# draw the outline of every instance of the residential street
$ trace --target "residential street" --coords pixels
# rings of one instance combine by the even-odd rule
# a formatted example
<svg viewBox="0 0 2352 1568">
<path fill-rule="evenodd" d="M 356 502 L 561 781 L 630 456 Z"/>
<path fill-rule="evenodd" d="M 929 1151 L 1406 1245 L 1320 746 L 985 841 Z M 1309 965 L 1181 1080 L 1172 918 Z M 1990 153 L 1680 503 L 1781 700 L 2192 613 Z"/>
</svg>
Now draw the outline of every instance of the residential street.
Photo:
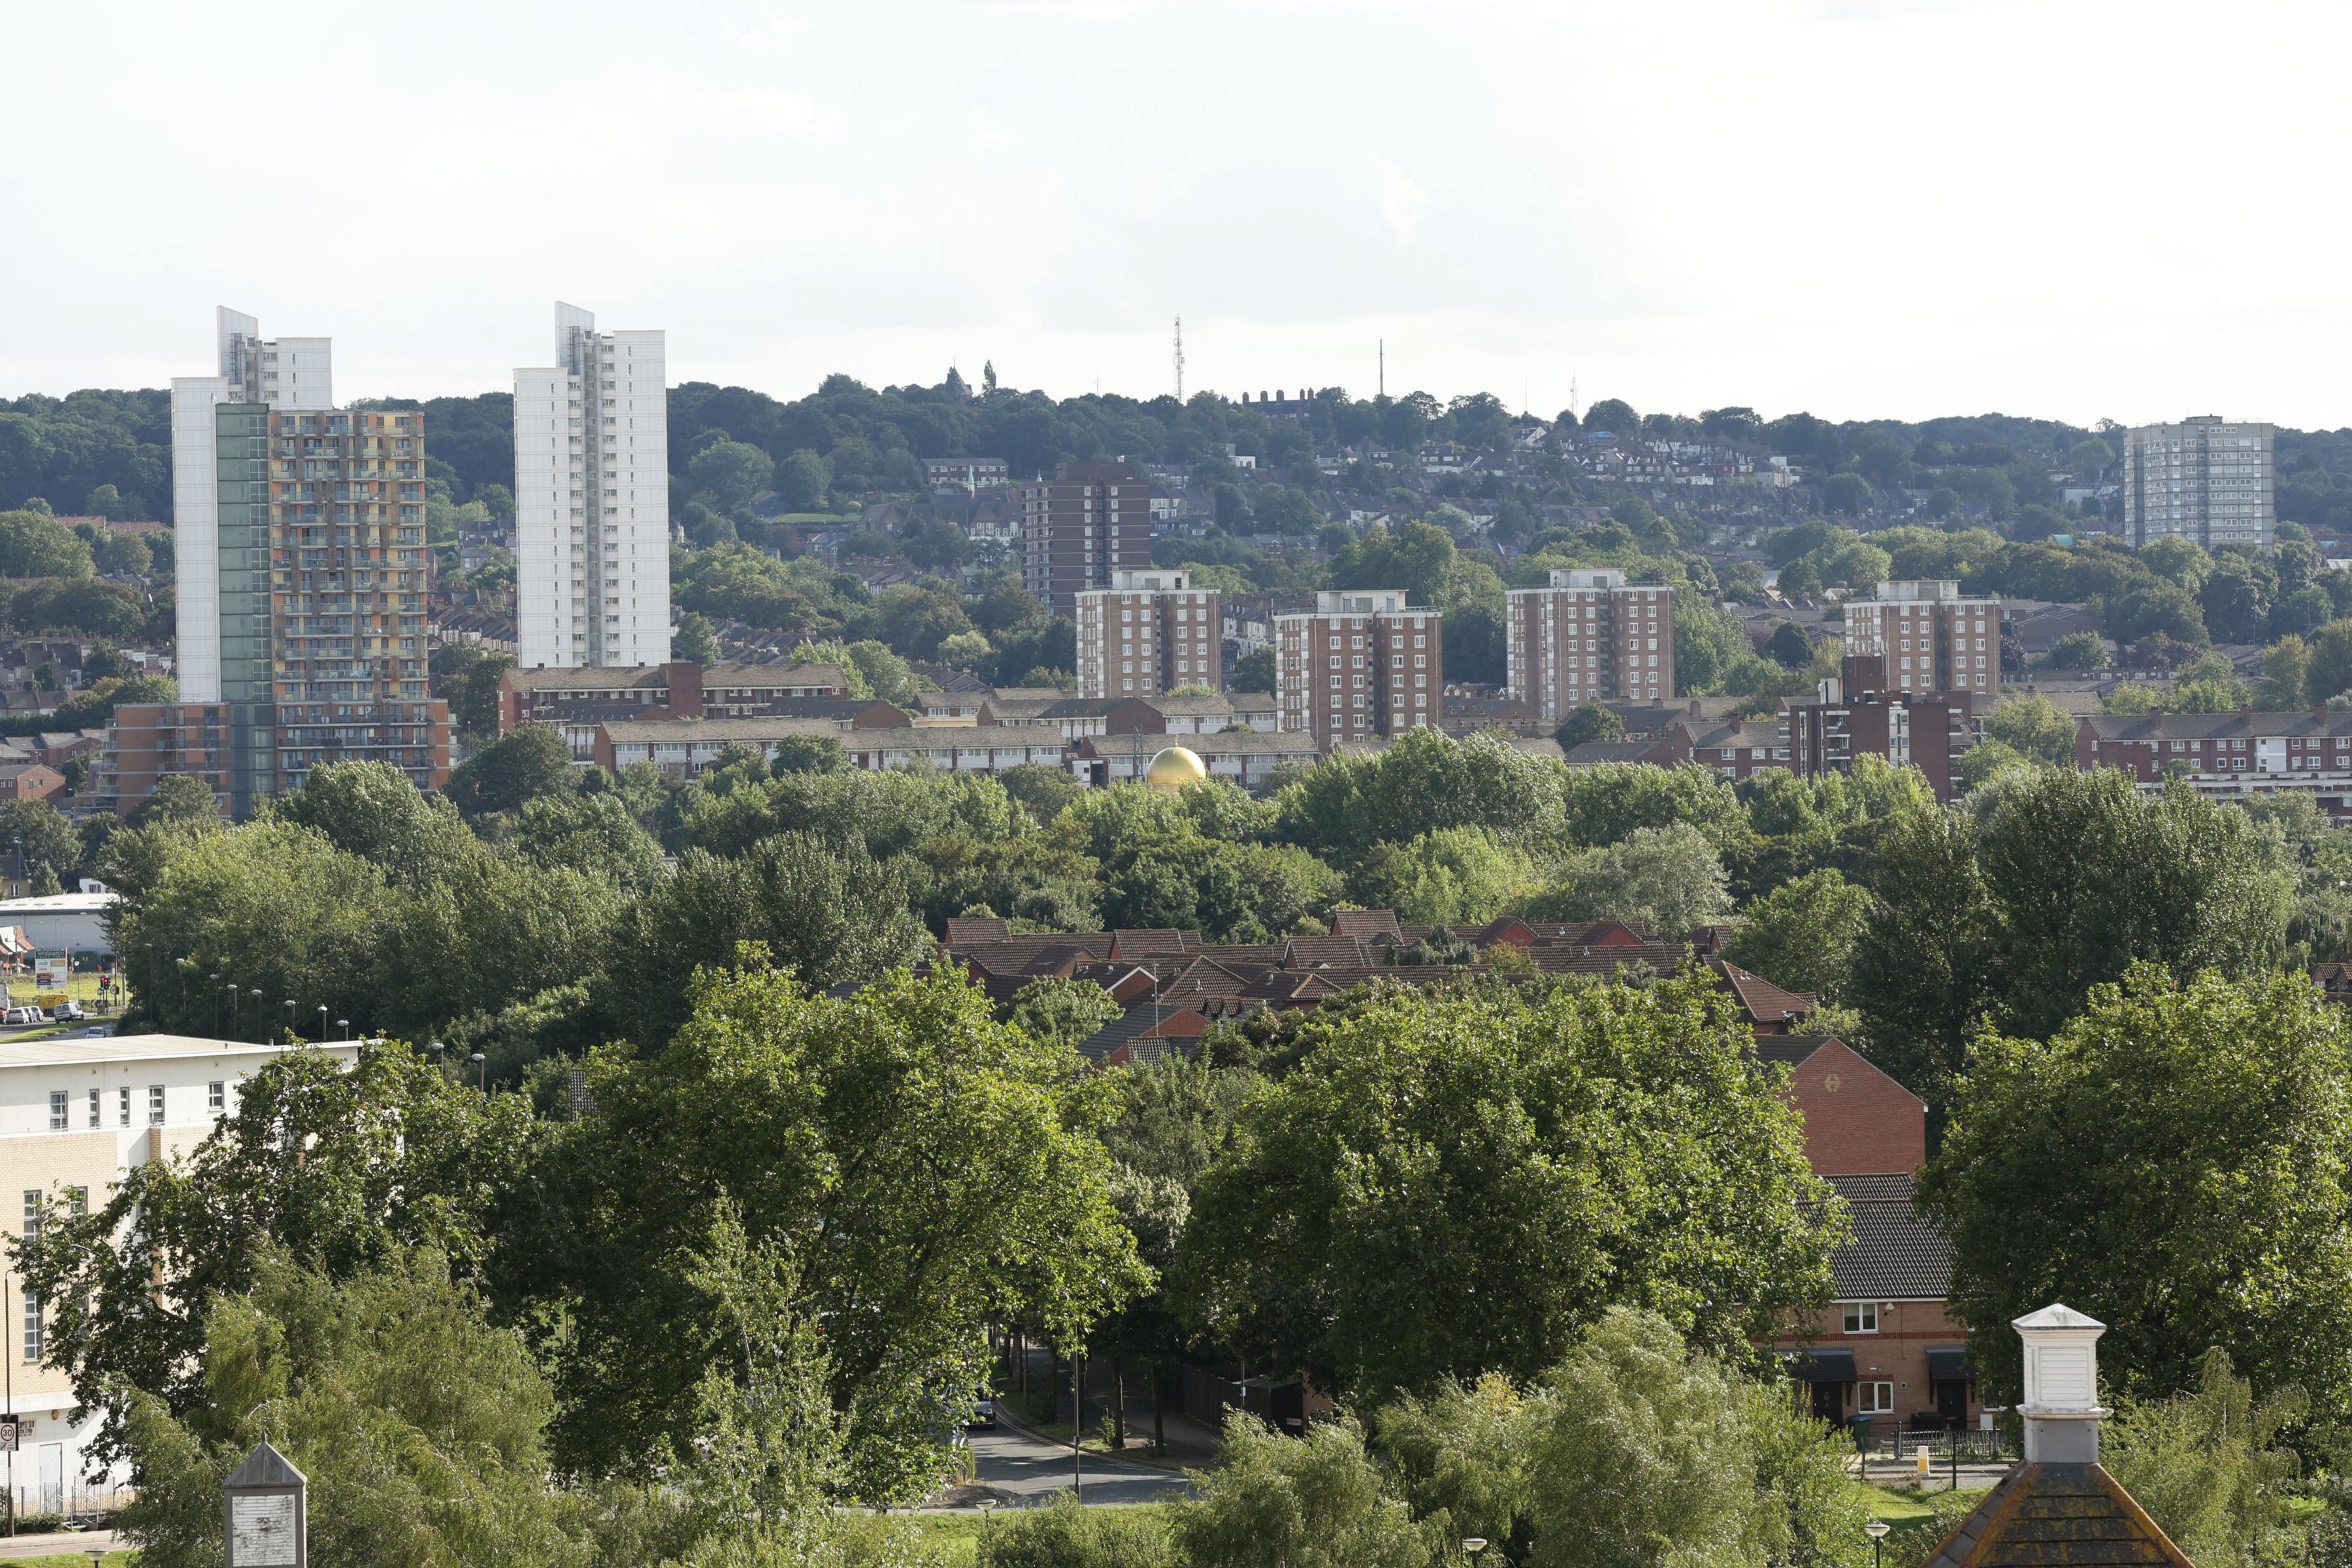
<svg viewBox="0 0 2352 1568">
<path fill-rule="evenodd" d="M 1073 1485 L 1072 1454 L 1066 1445 L 1050 1444 L 1004 1420 L 995 1430 L 971 1433 L 981 1484 L 1000 1496 L 1003 1507 L 1039 1507 Z M 1085 1459 L 1083 1499 L 1088 1505 L 1137 1503 L 1159 1500 L 1182 1493 L 1189 1485 L 1181 1474 L 1124 1463 L 1089 1453 Z"/>
</svg>

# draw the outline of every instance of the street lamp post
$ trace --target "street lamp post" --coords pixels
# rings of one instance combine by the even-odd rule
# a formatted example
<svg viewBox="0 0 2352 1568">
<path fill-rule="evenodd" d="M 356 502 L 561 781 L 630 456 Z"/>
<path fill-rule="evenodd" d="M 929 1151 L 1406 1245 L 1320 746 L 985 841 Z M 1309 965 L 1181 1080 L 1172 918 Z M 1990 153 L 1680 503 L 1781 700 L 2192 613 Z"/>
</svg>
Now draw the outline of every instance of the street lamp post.
<svg viewBox="0 0 2352 1568">
<path fill-rule="evenodd" d="M 1488 1544 L 1486 1539 L 1473 1536 L 1464 1538 L 1461 1544 L 1467 1557 L 1475 1563 Z"/>
<path fill-rule="evenodd" d="M 429 1048 L 433 1054 L 436 1071 L 446 1077 L 446 1047 L 444 1042 L 436 1040 L 429 1043 Z"/>
<path fill-rule="evenodd" d="M 1883 1568 L 1883 1542 L 1891 1527 L 1883 1520 L 1873 1519 L 1864 1525 L 1865 1533 L 1872 1540 L 1874 1550 L 1874 1568 Z"/>
<path fill-rule="evenodd" d="M 251 997 L 256 1014 L 256 1034 L 266 1034 L 266 1014 L 263 1008 L 262 999 L 263 994 L 258 987 L 248 989 L 247 994 Z M 255 1043 L 267 1043 L 258 1040 Z"/>
<path fill-rule="evenodd" d="M 339 1035 L 341 1040 L 348 1043 L 350 1037 L 349 1033 L 350 1026 L 349 1019 L 337 1019 L 336 1026 Z"/>
<path fill-rule="evenodd" d="M 327 1033 L 330 1010 L 328 1005 L 320 1004 L 316 1010 L 319 1016 L 318 1042 L 322 1045 L 327 1042 Z"/>
<path fill-rule="evenodd" d="M 487 1095 L 487 1062 L 486 1054 L 481 1052 L 474 1052 L 468 1059 L 479 1065 L 481 1092 Z"/>
<path fill-rule="evenodd" d="M 288 1032 L 299 1041 L 299 1031 L 297 1027 L 297 1011 L 299 1004 L 295 999 L 288 998 L 284 1004 L 289 1015 Z"/>
<path fill-rule="evenodd" d="M 221 1035 L 220 981 L 221 977 L 216 972 L 209 976 L 214 994 L 215 1019 L 215 1037 L 226 1039 L 226 1036 Z"/>
</svg>

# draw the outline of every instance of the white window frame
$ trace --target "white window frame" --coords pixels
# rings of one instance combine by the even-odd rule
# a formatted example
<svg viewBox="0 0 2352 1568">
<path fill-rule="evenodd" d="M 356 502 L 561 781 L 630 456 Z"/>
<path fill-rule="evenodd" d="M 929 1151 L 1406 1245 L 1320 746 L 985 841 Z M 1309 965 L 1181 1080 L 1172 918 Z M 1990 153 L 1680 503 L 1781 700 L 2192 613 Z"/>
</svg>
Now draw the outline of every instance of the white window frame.
<svg viewBox="0 0 2352 1568">
<path fill-rule="evenodd" d="M 1881 1331 L 1881 1303 L 1874 1301 L 1850 1301 L 1842 1303 L 1843 1331 L 1848 1334 L 1878 1334 Z"/>
<path fill-rule="evenodd" d="M 1894 1399 L 1895 1384 L 1892 1381 L 1864 1380 L 1857 1384 L 1857 1414 L 1864 1415 L 1890 1415 L 1895 1414 Z"/>
</svg>

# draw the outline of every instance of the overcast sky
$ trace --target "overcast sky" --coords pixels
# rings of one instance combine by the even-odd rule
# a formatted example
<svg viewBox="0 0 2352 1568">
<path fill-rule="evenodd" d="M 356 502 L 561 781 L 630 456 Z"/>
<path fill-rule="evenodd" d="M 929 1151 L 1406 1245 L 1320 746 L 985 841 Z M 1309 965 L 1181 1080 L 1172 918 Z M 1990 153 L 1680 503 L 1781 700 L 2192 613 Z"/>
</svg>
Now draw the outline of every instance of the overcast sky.
<svg viewBox="0 0 2352 1568">
<path fill-rule="evenodd" d="M 1620 395 L 1644 411 L 1738 405 L 1848 418 L 1990 412 L 2136 422 L 2209 411 L 2307 426 L 2352 425 L 2344 167 L 2352 5 L 1893 0 L 1643 0 L 1636 4 L 1151 3 L 1148 0 L 870 0 L 824 5 L 696 4 L 51 5 L 0 0 L 14 152 L 0 169 L 0 396 L 209 374 L 214 305 L 254 312 L 268 334 L 333 336 L 338 396 L 481 392 L 551 356 L 551 301 L 586 305 L 606 328 L 666 328 L 673 380 L 734 382 L 795 397 L 837 369 L 877 385 L 994 366 L 1008 385 L 1150 395 L 1170 389 L 1171 318 L 1184 317 L 1187 391 L 1335 385 L 1370 395 L 1385 339 L 1388 391 L 1490 392 L 1541 413 Z"/>
</svg>

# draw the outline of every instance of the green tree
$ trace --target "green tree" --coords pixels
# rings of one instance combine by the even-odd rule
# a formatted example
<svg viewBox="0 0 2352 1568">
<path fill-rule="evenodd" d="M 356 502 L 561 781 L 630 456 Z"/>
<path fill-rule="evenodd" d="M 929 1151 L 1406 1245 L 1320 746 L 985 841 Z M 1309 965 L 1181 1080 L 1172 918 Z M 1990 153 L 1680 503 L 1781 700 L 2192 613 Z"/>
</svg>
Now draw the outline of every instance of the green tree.
<svg viewBox="0 0 2352 1568">
<path fill-rule="evenodd" d="M 94 563 L 90 546 L 49 515 L 27 510 L 0 510 L 0 576 L 14 578 L 87 578 L 93 574 Z"/>
<path fill-rule="evenodd" d="M 190 775 L 168 774 L 157 779 L 150 793 L 125 818 L 131 827 L 179 821 L 217 820 L 222 814 L 221 803 L 207 784 Z"/>
<path fill-rule="evenodd" d="M 2077 1016 L 2044 1042 L 1988 1036 L 1976 1043 L 1942 1146 L 1920 1181 L 1919 1204 L 1953 1242 L 1952 1311 L 1974 1329 L 1978 1372 L 1992 1396 L 2014 1398 L 2021 1381 L 2018 1342 L 1996 1327 L 2052 1300 L 2077 1303 L 2109 1324 L 2099 1354 L 2107 1387 L 2139 1399 L 2196 1386 L 2208 1347 L 2221 1345 L 2260 1388 L 2301 1385 L 2321 1409 L 2340 1409 L 2352 1393 L 2352 1193 L 2340 1155 L 2340 1131 L 2352 1114 L 2352 1047 L 2343 1013 L 2300 975 L 2266 974 L 2234 982 L 2209 971 L 2179 983 L 2154 964 L 2138 964 L 2118 984 L 2095 986 Z"/>
<path fill-rule="evenodd" d="M 1065 770 L 1040 763 L 1023 763 L 1006 771 L 998 777 L 1009 795 L 1021 805 L 1036 825 L 1043 826 L 1054 821 L 1065 807 L 1085 791 Z"/>
<path fill-rule="evenodd" d="M 1854 952 L 1868 921 L 1871 899 L 1867 890 L 1847 882 L 1836 869 L 1822 868 L 1783 884 L 1748 907 L 1746 922 L 1726 955 L 1738 964 L 1789 990 L 1814 994 L 1824 1005 L 1843 1005 L 1849 999 Z"/>
<path fill-rule="evenodd" d="M 696 453 L 687 463 L 687 476 L 692 490 L 709 492 L 720 511 L 733 511 L 767 489 L 772 476 L 772 461 L 761 448 L 740 441 L 719 440 Z"/>
<path fill-rule="evenodd" d="M 1789 669 L 1801 669 L 1809 667 L 1813 656 L 1813 644 L 1802 628 L 1793 622 L 1781 620 L 1763 646 L 1762 654 Z"/>
<path fill-rule="evenodd" d="M 1199 1497 L 1178 1504 L 1170 1521 L 1179 1560 L 1196 1568 L 1418 1568 L 1431 1560 L 1430 1543 L 1402 1500 L 1392 1496 L 1365 1447 L 1360 1426 L 1349 1416 L 1314 1424 L 1297 1440 L 1269 1431 L 1262 1423 L 1237 1412 L 1228 1418 L 1220 1447 L 1218 1467 L 1205 1477 Z"/>
<path fill-rule="evenodd" d="M 2175 1542 L 2206 1568 L 2254 1568 L 2258 1564 L 2296 1560 L 2301 1544 L 2289 1489 L 2299 1469 L 2296 1454 L 2278 1442 L 2283 1430 L 2309 1415 L 2308 1399 L 2298 1386 L 2273 1390 L 2258 1402 L 2249 1381 L 2237 1377 L 2230 1352 L 2216 1344 L 2204 1352 L 2196 1384 L 2167 1399 L 2126 1400 L 2102 1433 L 2101 1460 Z"/>
<path fill-rule="evenodd" d="M 1524 918 L 1550 921 L 1622 921 L 1662 940 L 1680 940 L 1701 925 L 1720 921 L 1731 912 L 1727 879 L 1719 853 L 1705 833 L 1685 822 L 1663 828 L 1636 827 L 1622 842 L 1570 853 L 1560 861 L 1551 884 L 1519 901 L 1518 911 Z"/>
<path fill-rule="evenodd" d="M 1999 989 L 1993 973 L 1997 920 L 1978 859 L 1976 825 L 1966 816 L 1937 809 L 1898 816 L 1881 842 L 1868 916 L 1853 949 L 1851 988 L 1865 1023 L 1872 1058 L 1911 1089 L 1940 1105 L 1948 1094 L 1948 1080 L 1963 1068 L 1966 1038 Z"/>
<path fill-rule="evenodd" d="M 1661 828 L 1682 823 L 1696 826 L 1719 847 L 1726 847 L 1746 831 L 1746 813 L 1732 784 L 1708 769 L 1695 765 L 1663 767 L 1643 763 L 1605 763 L 1570 773 L 1562 783 L 1562 833 L 1568 844 L 1589 847 L 1605 846 L 1626 839 L 1636 828 Z"/>
<path fill-rule="evenodd" d="M 2056 641 L 2042 663 L 2053 670 L 2098 671 L 2106 669 L 2112 661 L 2105 641 L 2095 632 L 2081 631 L 2068 634 Z"/>
<path fill-rule="evenodd" d="M 1554 738 L 1564 752 L 1587 742 L 1622 741 L 1626 732 L 1623 721 L 1614 711 L 1596 702 L 1586 702 L 1575 708 L 1555 731 Z"/>
<path fill-rule="evenodd" d="M 845 748 L 837 736 L 815 734 L 785 736 L 778 741 L 769 760 L 772 773 L 776 775 L 799 773 L 838 773 L 849 766 Z"/>
<path fill-rule="evenodd" d="M 38 1233 L 15 1246 L 21 1274 L 48 1311 L 43 1348 L 49 1364 L 71 1375 L 80 1401 L 103 1414 L 98 1451 L 124 1456 L 131 1411 L 111 1394 L 134 1388 L 169 1418 L 187 1418 L 211 1403 L 204 1365 L 207 1317 L 215 1302 L 253 1290 L 274 1258 L 302 1258 L 306 1268 L 340 1279 L 395 1264 L 407 1247 L 434 1247 L 470 1272 L 484 1267 L 494 1246 L 494 1213 L 523 1171 L 532 1138 L 529 1107 L 516 1097 L 483 1098 L 401 1047 L 364 1042 L 348 1068 L 317 1051 L 300 1050 L 271 1059 L 241 1080 L 229 1114 L 190 1155 L 137 1164 L 80 1212 L 68 1189 L 53 1190 Z M 216 1481 L 211 1518 L 219 1522 Z"/>
<path fill-rule="evenodd" d="M 1244 656 L 1235 663 L 1227 681 L 1228 688 L 1233 691 L 1271 693 L 1275 690 L 1276 670 L 1274 649 L 1267 646 Z"/>
<path fill-rule="evenodd" d="M 2301 636 L 2290 633 L 2264 650 L 2260 663 L 2264 677 L 2260 697 L 2263 709 L 2274 711 L 2290 711 L 2310 705 L 2309 690 L 2312 647 Z"/>
<path fill-rule="evenodd" d="M 1479 924 L 1492 920 L 1536 880 L 1536 868 L 1525 852 L 1498 844 L 1491 834 L 1478 828 L 1451 828 L 1420 836 L 1404 844 L 1379 844 L 1349 882 L 1350 893 L 1363 907 L 1391 909 L 1403 923 L 1421 925 Z"/>
<path fill-rule="evenodd" d="M 2307 679 L 2307 695 L 2313 701 L 2322 702 L 2352 689 L 2352 618 L 2328 622 L 2309 637 L 2311 651 Z"/>
<path fill-rule="evenodd" d="M 1408 841 L 1423 833 L 1458 826 L 1517 830 L 1549 815 L 1559 786 L 1560 769 L 1526 757 L 1502 740 L 1483 734 L 1457 742 L 1435 729 L 1414 729 L 1378 753 L 1339 754 L 1301 770 L 1278 794 L 1280 823 L 1285 837 L 1340 864 L 1353 864 L 1379 843 Z"/>
<path fill-rule="evenodd" d="M 446 794 L 467 816 L 517 810 L 531 800 L 574 788 L 578 775 L 570 747 L 560 730 L 540 723 L 522 723 L 483 748 L 451 773 Z"/>
<path fill-rule="evenodd" d="M 673 641 L 673 656 L 678 659 L 704 666 L 715 664 L 721 658 L 721 652 L 708 617 L 698 612 L 688 612 L 680 616 Z"/>
<path fill-rule="evenodd" d="M 1108 992 L 1094 981 L 1049 975 L 1025 984 L 1014 994 L 1008 1021 L 1035 1039 L 1072 1048 L 1122 1015 L 1123 1009 Z"/>
<path fill-rule="evenodd" d="M 2001 697 L 1984 721 L 1985 736 L 2006 744 L 2023 756 L 2047 768 L 2072 768 L 2075 755 L 2077 722 L 2040 694 L 2011 694 Z"/>
<path fill-rule="evenodd" d="M 254 1447 L 267 1439 L 309 1477 L 308 1548 L 320 1560 L 366 1568 L 515 1568 L 593 1563 L 584 1510 L 548 1483 L 544 1429 L 552 1411 L 551 1393 L 520 1335 L 488 1323 L 484 1303 L 430 1251 L 396 1254 L 369 1271 L 341 1280 L 272 1255 L 263 1259 L 247 1291 L 207 1302 L 196 1366 L 202 1394 L 179 1411 L 145 1391 L 128 1394 L 126 1447 L 140 1485 L 117 1524 L 156 1568 L 195 1568 L 223 1560 L 221 1486 Z"/>
<path fill-rule="evenodd" d="M 2146 796 L 2118 770 L 2053 770 L 2005 792 L 1984 833 L 1979 857 L 1995 918 L 1996 962 L 2004 1026 L 2022 1035 L 2047 1037 L 2080 1009 L 2094 985 L 2119 979 L 2134 960 L 2150 959 L 2183 974 L 2210 967 L 2232 975 L 2257 973 L 2274 961 L 2284 937 L 2293 883 L 2273 841 L 2241 811 L 2199 798 L 2182 786 Z"/>
<path fill-rule="evenodd" d="M 830 466 L 821 455 L 804 448 L 793 451 L 772 468 L 772 481 L 778 498 L 787 511 L 810 511 L 824 506 L 832 479 Z"/>
<path fill-rule="evenodd" d="M 1202 1179 L 1176 1275 L 1192 1312 L 1254 1363 L 1298 1368 L 1335 1395 L 1429 1389 L 1492 1370 L 1523 1381 L 1558 1359 L 1611 1305 L 1644 1304 L 1720 1343 L 1769 1334 L 1788 1310 L 1828 1297 L 1827 1255 L 1836 1229 L 1805 1166 L 1794 1115 L 1743 1061 L 1744 1042 L 1719 992 L 1693 977 L 1567 989 L 1533 1000 L 1493 984 L 1440 994 L 1384 992 L 1330 1028 L 1301 1063 L 1243 1110 L 1232 1144 Z"/>
<path fill-rule="evenodd" d="M 0 803 L 0 844 L 19 849 L 27 867 L 45 866 L 56 874 L 71 869 L 82 862 L 81 843 L 73 826 L 61 811 L 46 800 L 18 799 Z"/>
<path fill-rule="evenodd" d="M 722 1213 L 736 1214 L 750 1245 L 777 1247 L 800 1267 L 800 1311 L 824 1327 L 833 1405 L 847 1423 L 845 1495 L 875 1504 L 920 1495 L 936 1483 L 946 1457 L 936 1413 L 974 1392 L 985 1356 L 982 1326 L 1024 1316 L 1062 1344 L 1143 1280 L 1109 1200 L 1098 1130 L 1111 1104 L 1081 1084 L 1074 1054 L 992 1020 L 985 995 L 955 974 L 916 980 L 901 970 L 850 996 L 832 997 L 773 970 L 708 974 L 695 984 L 688 1023 L 646 1065 L 603 1054 L 590 1065 L 590 1109 L 552 1154 L 546 1192 L 557 1215 L 539 1284 L 572 1301 L 571 1325 L 551 1350 L 565 1403 L 561 1445 L 569 1461 L 601 1468 L 641 1464 L 651 1438 L 693 1439 L 693 1402 L 720 1318 L 701 1275 Z"/>
<path fill-rule="evenodd" d="M 876 862 L 859 845 L 831 842 L 810 834 L 787 834 L 760 840 L 734 858 L 722 859 L 700 848 L 688 848 L 675 873 L 628 910 L 614 933 L 606 970 L 616 1012 L 629 1022 L 633 1037 L 649 1047 L 657 1045 L 686 1016 L 697 971 L 730 965 L 743 943 L 756 943 L 771 960 L 815 987 L 867 980 L 921 957 L 929 944 L 920 922 L 910 910 L 908 869 L 897 862 Z"/>
</svg>

